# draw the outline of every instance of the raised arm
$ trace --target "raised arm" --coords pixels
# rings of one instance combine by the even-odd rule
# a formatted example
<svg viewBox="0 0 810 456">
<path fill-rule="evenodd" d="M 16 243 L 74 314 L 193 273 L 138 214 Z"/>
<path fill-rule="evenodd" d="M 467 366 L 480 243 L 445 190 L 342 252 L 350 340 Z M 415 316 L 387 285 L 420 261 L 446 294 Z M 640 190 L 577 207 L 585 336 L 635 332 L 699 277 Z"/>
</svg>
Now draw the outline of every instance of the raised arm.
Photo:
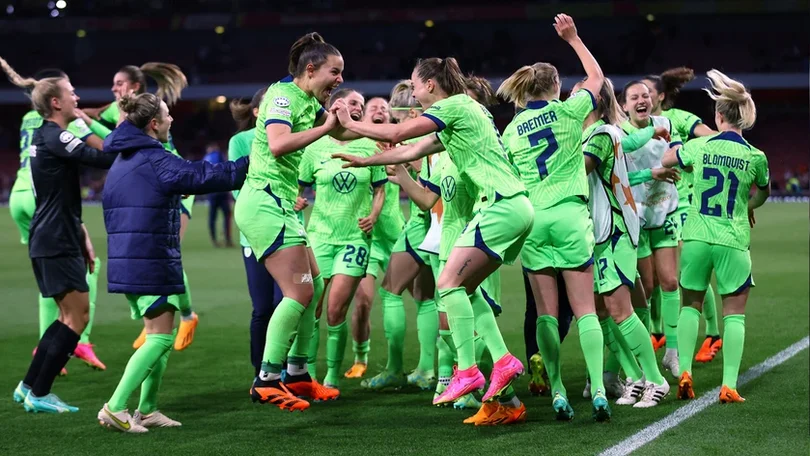
<svg viewBox="0 0 810 456">
<path fill-rule="evenodd" d="M 438 200 L 440 195 L 428 187 L 422 185 L 414 180 L 406 168 L 402 165 L 394 165 L 388 169 L 391 171 L 390 180 L 399 185 L 406 193 L 411 200 L 422 210 L 428 210 L 432 208 Z"/>
<path fill-rule="evenodd" d="M 331 117 L 332 121 L 328 119 L 320 125 L 304 131 L 293 133 L 292 131 L 291 124 L 285 122 L 273 121 L 266 122 L 265 127 L 269 148 L 274 157 L 280 157 L 300 150 L 311 144 L 328 133 L 336 125 L 336 119 Z"/>
<path fill-rule="evenodd" d="M 223 192 L 240 189 L 245 180 L 248 169 L 249 157 L 244 157 L 237 160 L 214 164 L 202 160 L 194 162 L 188 161 L 169 153 L 163 153 L 152 158 L 152 164 L 161 185 L 166 193 L 184 195 Z"/>
<path fill-rule="evenodd" d="M 577 34 L 577 30 L 572 18 L 565 14 L 558 14 L 555 18 L 555 22 L 554 27 L 560 37 L 568 43 L 574 50 L 579 58 L 587 76 L 587 80 L 583 83 L 582 88 L 588 89 L 598 102 L 600 90 L 604 81 L 604 76 L 601 67 Z"/>
<path fill-rule="evenodd" d="M 362 157 L 346 154 L 333 154 L 331 158 L 339 158 L 349 163 L 344 164 L 342 168 L 359 167 L 364 167 L 377 165 L 401 164 L 410 162 L 435 153 L 443 151 L 444 147 L 435 135 L 431 135 L 414 144 L 396 147 L 375 155 L 368 157 Z M 415 120 L 408 122 L 408 123 L 417 122 Z M 368 123 L 368 125 L 380 126 Z"/>
</svg>

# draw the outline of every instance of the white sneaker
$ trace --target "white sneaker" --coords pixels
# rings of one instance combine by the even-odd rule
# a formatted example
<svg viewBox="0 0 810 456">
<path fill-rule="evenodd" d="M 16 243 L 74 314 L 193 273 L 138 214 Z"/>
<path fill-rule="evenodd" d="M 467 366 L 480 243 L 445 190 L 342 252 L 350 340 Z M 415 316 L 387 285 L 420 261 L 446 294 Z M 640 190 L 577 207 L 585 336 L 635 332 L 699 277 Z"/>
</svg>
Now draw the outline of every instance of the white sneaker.
<svg viewBox="0 0 810 456">
<path fill-rule="evenodd" d="M 591 399 L 591 383 L 589 378 L 586 378 L 586 383 L 582 395 L 584 399 Z"/>
<path fill-rule="evenodd" d="M 680 373 L 678 353 L 676 349 L 666 349 L 665 355 L 662 360 L 662 366 L 666 369 L 670 371 L 673 377 L 678 378 L 680 377 Z"/>
<path fill-rule="evenodd" d="M 105 427 L 128 433 L 145 433 L 149 430 L 135 422 L 128 412 L 128 410 L 124 410 L 116 413 L 111 412 L 106 402 L 103 407 L 98 413 L 97 417 L 99 424 Z"/>
<path fill-rule="evenodd" d="M 645 389 L 645 382 L 643 378 L 638 381 L 634 382 L 628 379 L 622 395 L 616 402 L 617 405 L 634 405 L 642 395 Z"/>
<path fill-rule="evenodd" d="M 136 410 L 133 419 L 134 422 L 146 428 L 159 427 L 180 427 L 181 423 L 167 417 L 159 411 L 156 411 L 148 415 L 143 415 L 140 411 Z"/>
<path fill-rule="evenodd" d="M 646 408 L 653 407 L 659 404 L 660 401 L 670 393 L 670 386 L 665 379 L 663 385 L 657 385 L 651 382 L 647 382 L 644 391 L 644 393 L 640 401 L 634 404 L 634 408 Z"/>
<path fill-rule="evenodd" d="M 610 372 L 603 372 L 603 382 L 605 389 L 607 397 L 612 398 L 620 398 L 624 393 L 625 387 L 625 383 L 621 380 L 617 374 Z"/>
</svg>

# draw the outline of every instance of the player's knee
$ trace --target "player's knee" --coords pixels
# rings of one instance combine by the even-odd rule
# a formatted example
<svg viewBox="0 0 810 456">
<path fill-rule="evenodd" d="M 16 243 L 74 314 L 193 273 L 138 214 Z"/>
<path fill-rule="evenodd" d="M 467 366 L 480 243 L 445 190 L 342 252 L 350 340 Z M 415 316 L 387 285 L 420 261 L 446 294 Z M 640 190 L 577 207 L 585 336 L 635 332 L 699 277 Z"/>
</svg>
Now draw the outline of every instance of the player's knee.
<svg viewBox="0 0 810 456">
<path fill-rule="evenodd" d="M 346 313 L 346 309 L 341 305 L 335 305 L 329 304 L 327 307 L 327 322 L 329 326 L 337 326 L 345 321 Z"/>
<path fill-rule="evenodd" d="M 669 292 L 678 291 L 678 282 L 676 276 L 668 276 L 666 277 L 659 277 L 659 283 L 662 291 Z"/>
</svg>

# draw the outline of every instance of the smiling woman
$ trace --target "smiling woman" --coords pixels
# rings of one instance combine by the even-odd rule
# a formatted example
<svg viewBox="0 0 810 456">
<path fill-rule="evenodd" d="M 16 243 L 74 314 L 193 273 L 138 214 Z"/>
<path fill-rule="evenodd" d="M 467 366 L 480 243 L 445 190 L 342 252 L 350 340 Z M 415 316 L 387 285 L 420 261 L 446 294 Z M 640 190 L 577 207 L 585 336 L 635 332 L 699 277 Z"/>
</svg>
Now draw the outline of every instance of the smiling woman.
<svg viewBox="0 0 810 456">
<path fill-rule="evenodd" d="M 253 401 L 270 402 L 282 409 L 303 410 L 309 407 L 309 403 L 295 396 L 302 396 L 317 400 L 336 399 L 339 393 L 336 389 L 325 388 L 312 379 L 307 369 L 307 351 L 315 325 L 315 308 L 324 289 L 324 283 L 302 223 L 295 215 L 294 207 L 298 191 L 298 172 L 303 149 L 325 135 L 339 136 L 337 117 L 324 111 L 322 105 L 342 82 L 343 59 L 339 51 L 314 31 L 298 39 L 290 48 L 288 69 L 291 75 L 269 86 L 257 113 L 257 127 L 251 151 L 251 165 L 245 185 L 239 195 L 235 207 L 235 221 L 247 240 L 257 260 L 263 263 L 280 288 L 283 296 L 269 322 L 261 370 L 251 389 Z M 280 375 L 284 359 L 288 362 L 286 382 L 281 382 Z"/>
</svg>

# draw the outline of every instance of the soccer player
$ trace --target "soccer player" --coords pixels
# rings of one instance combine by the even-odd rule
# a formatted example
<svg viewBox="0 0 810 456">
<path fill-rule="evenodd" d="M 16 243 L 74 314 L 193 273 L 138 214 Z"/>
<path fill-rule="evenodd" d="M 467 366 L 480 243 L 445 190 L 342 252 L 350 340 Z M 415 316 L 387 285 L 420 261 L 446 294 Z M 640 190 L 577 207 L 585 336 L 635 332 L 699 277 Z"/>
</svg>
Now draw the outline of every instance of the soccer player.
<svg viewBox="0 0 810 456">
<path fill-rule="evenodd" d="M 257 377 L 261 368 L 262 354 L 266 340 L 266 332 L 268 324 L 274 310 L 282 298 L 281 290 L 263 265 L 257 261 L 255 255 L 243 234 L 239 232 L 240 241 L 247 279 L 248 288 L 253 308 L 250 326 L 250 358 Z M 238 126 L 238 132 L 230 139 L 228 149 L 228 157 L 232 162 L 249 155 L 255 132 L 256 121 L 260 104 L 267 88 L 262 88 L 257 91 L 249 103 L 243 103 L 238 100 L 233 100 L 230 104 L 231 113 Z M 238 197 L 239 190 L 233 190 L 234 200 Z"/>
<path fill-rule="evenodd" d="M 377 125 L 352 121 L 345 106 L 332 106 L 342 125 L 349 130 L 370 138 L 393 143 L 430 134 L 417 143 L 399 147 L 367 158 L 345 155 L 336 155 L 349 163 L 343 166 L 351 167 L 406 163 L 445 150 L 462 175 L 478 188 L 476 203 L 478 212 L 455 243 L 437 285 L 441 301 L 446 307 L 453 338 L 458 354 L 458 368 L 445 392 L 433 400 L 434 405 L 453 402 L 469 393 L 483 388 L 486 382 L 475 361 L 474 335 L 477 328 L 495 361 L 488 390 L 483 397 L 484 403 L 500 396 L 523 371 L 523 364 L 507 350 L 490 306 L 476 290 L 483 280 L 502 265 L 514 263 L 534 220 L 533 210 L 526 196 L 526 191 L 503 146 L 491 115 L 482 105 L 466 95 L 464 77 L 454 58 L 430 58 L 418 62 L 411 76 L 414 97 L 426 109 L 422 116 L 400 125 Z"/>
<path fill-rule="evenodd" d="M 707 91 L 711 99 L 715 101 L 715 123 L 720 133 L 691 141 L 685 145 L 669 150 L 663 158 L 664 166 L 692 167 L 694 175 L 694 197 L 689 210 L 689 223 L 685 226 L 680 281 L 685 297 L 678 324 L 678 347 L 681 371 L 677 396 L 682 399 L 693 399 L 692 358 L 696 346 L 701 307 L 713 271 L 722 300 L 724 317 L 723 352 L 723 379 L 719 399 L 721 403 L 744 402 L 736 389 L 745 336 L 745 307 L 752 284 L 750 250 L 750 228 L 755 224 L 754 211 L 765 203 L 770 193 L 769 171 L 766 155 L 742 138 L 742 132 L 751 128 L 756 120 L 756 108 L 751 95 L 742 84 L 713 69 L 707 73 L 711 86 Z M 758 188 L 749 200 L 749 191 L 754 184 Z"/>
<path fill-rule="evenodd" d="M 344 139 L 350 138 L 338 124 L 335 116 L 324 111 L 322 107 L 336 87 L 342 83 L 343 59 L 339 51 L 314 31 L 298 39 L 291 47 L 288 70 L 291 75 L 269 86 L 259 109 L 251 152 L 251 166 L 245 184 L 240 192 L 235 205 L 235 221 L 247 240 L 258 261 L 263 264 L 281 289 L 283 297 L 270 319 L 261 369 L 251 388 L 252 400 L 271 404 L 286 410 L 306 410 L 310 403 L 295 396 L 302 396 L 317 400 L 338 398 L 339 392 L 316 383 L 307 371 L 308 351 L 315 323 L 315 311 L 323 289 L 324 282 L 302 224 L 295 214 L 294 207 L 298 192 L 298 169 L 304 148 L 327 134 Z M 281 370 L 286 359 L 288 365 L 285 381 L 281 382 Z"/>
<path fill-rule="evenodd" d="M 436 381 L 434 367 L 439 324 L 430 254 L 417 248 L 424 242 L 431 220 L 429 211 L 423 210 L 411 201 L 408 221 L 397 233 L 398 237 L 392 249 L 379 292 L 383 308 L 383 328 L 388 345 L 386 366 L 382 372 L 361 382 L 361 386 L 374 390 L 403 387 L 406 383 L 425 390 L 432 389 Z M 416 369 L 405 377 L 403 364 L 406 320 L 402 295 L 406 289 L 410 289 L 417 308 L 417 334 L 420 345 L 420 358 Z M 406 80 L 398 83 L 392 90 L 390 98 L 392 121 L 399 125 L 406 125 L 418 118 L 423 108 L 414 96 L 411 82 Z M 416 173 L 430 167 L 426 158 L 409 164 Z M 396 204 L 398 208 L 399 190 L 395 184 L 391 184 L 390 194 L 396 194 Z M 372 263 L 380 256 L 372 244 Z M 398 224 L 399 220 L 395 212 L 393 221 L 386 223 Z M 406 143 L 417 142 L 406 139 Z M 377 268 L 370 266 L 372 271 Z"/>
<path fill-rule="evenodd" d="M 355 305 L 353 310 L 352 319 L 353 350 L 355 357 L 353 365 L 345 374 L 345 378 L 358 378 L 363 376 L 367 369 L 370 346 L 370 314 L 375 295 L 376 279 L 385 273 L 395 243 L 404 226 L 404 220 L 399 201 L 399 189 L 394 183 L 386 182 L 383 187 L 385 188 L 385 198 L 382 211 L 372 231 L 372 241 L 369 261 L 365 276 L 361 280 L 354 297 Z M 390 123 L 391 116 L 388 102 L 384 98 L 376 97 L 367 101 L 363 114 L 363 120 L 375 123 Z"/>
<path fill-rule="evenodd" d="M 77 117 L 75 110 L 79 99 L 68 79 L 60 76 L 38 80 L 22 77 L 12 69 L 4 59 L 0 58 L 0 65 L 12 83 L 21 88 L 29 90 L 33 107 L 43 119 L 42 125 L 34 131 L 29 148 L 29 161 L 32 188 L 36 201 L 36 209 L 30 224 L 29 255 L 40 292 L 45 298 L 54 298 L 59 308 L 59 316 L 43 333 L 25 378 L 17 385 L 13 395 L 14 401 L 23 402 L 25 411 L 51 413 L 77 412 L 78 408 L 68 405 L 51 392 L 53 382 L 74 352 L 88 321 L 89 301 L 86 273 L 95 271 L 95 253 L 81 218 L 82 212 L 79 175 L 81 165 L 107 169 L 116 157 L 93 148 L 65 129 Z"/>
<path fill-rule="evenodd" d="M 325 136 L 305 148 L 299 167 L 298 181 L 301 187 L 314 187 L 317 194 L 307 229 L 313 246 L 313 252 L 324 280 L 324 289 L 330 289 L 325 295 L 327 304 L 327 363 L 328 369 L 323 386 L 337 389 L 342 375 L 341 367 L 349 331 L 346 316 L 355 291 L 366 271 L 370 255 L 371 233 L 383 207 L 387 177 L 382 166 L 367 169 L 343 170 L 341 161 L 331 158 L 332 153 L 343 153 L 361 156 L 369 156 L 375 153 L 376 145 L 373 141 L 362 139 L 351 141 L 342 141 Z M 364 100 L 361 94 L 351 89 L 340 89 L 331 94 L 329 106 L 342 99 L 348 107 L 353 120 L 360 121 L 363 115 Z M 307 354 L 310 360 L 316 360 L 317 352 Z M 318 308 L 315 315 L 317 326 L 320 313 Z"/>
<path fill-rule="evenodd" d="M 215 164 L 204 161 L 190 162 L 167 153 L 161 143 L 167 142 L 172 119 L 166 103 L 154 94 L 147 93 L 122 97 L 120 107 L 127 117 L 105 140 L 105 153 L 112 157 L 119 156 L 110 169 L 102 201 L 109 253 L 108 292 L 125 294 L 133 319 L 143 319 L 147 334 L 145 343 L 131 356 L 120 382 L 112 396 L 98 412 L 97 419 L 102 426 L 128 433 L 144 433 L 151 427 L 179 427 L 182 423 L 169 418 L 158 410 L 157 397 L 174 340 L 173 330 L 175 313 L 179 308 L 179 296 L 184 291 L 179 234 L 179 210 L 181 195 L 228 191 L 240 188 L 247 174 L 248 159 Z M 127 410 L 127 400 L 139 386 L 141 390 L 139 405 L 133 416 Z"/>
<path fill-rule="evenodd" d="M 187 85 L 187 78 L 176 65 L 157 62 L 150 62 L 140 66 L 128 65 L 121 68 L 114 76 L 112 90 L 116 101 L 102 108 L 94 110 L 86 109 L 85 113 L 91 118 L 96 116 L 101 120 L 89 124 L 92 129 L 96 123 L 102 123 L 114 127 L 124 119 L 117 102 L 126 95 L 147 93 L 147 83 L 146 76 L 153 78 L 157 83 L 156 95 L 165 100 L 168 106 L 172 106 L 180 97 L 182 91 Z M 181 322 L 174 345 L 175 350 L 184 350 L 192 343 L 198 322 L 198 317 L 192 308 L 191 292 L 187 276 L 184 271 L 185 292 L 180 299 L 180 306 Z M 195 196 L 191 195 L 181 201 L 181 228 L 180 237 L 182 241 L 191 217 Z M 180 156 L 169 134 L 169 139 L 164 144 L 164 148 L 175 155 Z M 146 333 L 144 329 L 133 343 L 133 348 L 138 349 L 145 341 Z"/>
<path fill-rule="evenodd" d="M 641 80 L 649 87 L 653 104 L 652 115 L 658 115 L 668 118 L 672 123 L 672 143 L 676 145 L 685 143 L 692 139 L 717 133 L 703 123 L 700 118 L 689 112 L 674 108 L 675 98 L 683 85 L 694 79 L 694 72 L 691 68 L 680 67 L 667 70 L 660 75 L 650 75 Z M 718 324 L 714 291 L 710 283 L 705 298 L 703 309 L 703 316 L 706 321 L 706 337 L 695 357 L 695 361 L 702 362 L 710 362 L 722 346 Z M 682 231 L 687 218 L 689 205 L 692 198 L 692 173 L 683 173 L 683 179 L 676 182 L 679 198 L 678 210 L 676 216 L 681 225 L 681 241 L 678 246 L 682 248 Z M 654 296 L 660 297 L 660 289 L 656 288 Z"/>
<path fill-rule="evenodd" d="M 559 102 L 560 84 L 557 68 L 547 63 L 539 63 L 521 68 L 504 81 L 497 93 L 521 109 L 504 132 L 504 143 L 513 156 L 535 211 L 535 223 L 521 253 L 523 268 L 528 271 L 538 311 L 537 328 L 537 342 L 552 385 L 553 406 L 558 420 L 573 420 L 573 410 L 569 404 L 560 373 L 560 344 L 557 318 L 558 312 L 556 271 L 561 270 L 565 278 L 570 304 L 577 321 L 581 345 L 591 380 L 591 391 L 594 419 L 601 421 L 609 419 L 611 413 L 602 381 L 603 353 L 603 335 L 595 309 L 593 290 L 593 232 L 587 205 L 588 187 L 580 141 L 585 118 L 595 109 L 604 78 L 600 66 L 579 37 L 573 21 L 568 15 L 560 14 L 555 17 L 555 30 L 576 52 L 588 76 L 581 89 L 563 102 Z"/>
<path fill-rule="evenodd" d="M 677 317 L 680 306 L 680 296 L 678 288 L 678 251 L 680 221 L 675 214 L 678 206 L 676 184 L 665 182 L 655 182 L 632 188 L 642 222 L 642 230 L 639 237 L 638 258 L 638 268 L 648 300 L 653 289 L 653 273 L 661 289 L 661 311 L 666 341 L 666 351 L 661 364 L 677 377 L 679 372 L 677 350 Z M 622 95 L 623 110 L 628 113 L 629 119 L 621 123 L 621 128 L 628 135 L 648 126 L 663 127 L 671 134 L 672 129 L 671 122 L 665 117 L 652 115 L 653 102 L 648 88 L 642 81 L 632 81 L 625 85 Z M 661 158 L 667 149 L 667 142 L 659 138 L 650 141 L 639 149 L 627 154 L 629 171 L 635 171 L 659 166 Z M 654 307 L 651 314 L 656 315 Z"/>
<path fill-rule="evenodd" d="M 660 373 L 649 333 L 633 309 L 630 292 L 634 284 L 639 226 L 639 220 L 630 186 L 641 181 L 628 173 L 623 150 L 624 136 L 618 126 L 622 118 L 611 81 L 605 78 L 601 88 L 597 108 L 588 115 L 583 124 L 582 144 L 590 190 L 589 204 L 595 239 L 594 260 L 597 272 L 594 283 L 598 313 L 608 313 L 600 321 L 606 346 L 623 361 L 622 366 L 630 379 L 616 403 L 620 405 L 633 405 L 638 408 L 655 407 L 669 392 L 669 385 Z M 657 168 L 646 173 L 645 179 L 673 180 L 678 174 L 662 168 Z M 650 134 L 631 147 L 643 146 L 651 138 Z M 582 81 L 574 86 L 572 92 L 576 93 L 582 86 Z M 640 369 L 635 359 L 642 365 Z"/>
<path fill-rule="evenodd" d="M 30 223 L 36 208 L 35 197 L 31 183 L 31 175 L 29 165 L 30 156 L 29 151 L 35 130 L 42 126 L 43 122 L 42 116 L 33 109 L 23 116 L 20 131 L 20 167 L 9 197 L 9 209 L 21 236 L 21 243 L 28 246 Z M 101 268 L 101 258 L 95 257 L 94 271 L 86 275 L 89 291 L 89 312 L 88 323 L 81 335 L 79 343 L 74 351 L 74 356 L 95 369 L 103 370 L 107 368 L 98 358 L 89 339 L 94 319 L 98 278 Z M 58 317 L 59 309 L 54 298 L 46 298 L 39 294 L 39 338 Z M 68 124 L 67 131 L 94 148 L 101 149 L 103 144 L 101 138 L 93 133 L 80 116 Z M 34 76 L 35 80 L 53 77 L 69 78 L 63 71 L 56 69 L 39 70 Z M 60 375 L 66 375 L 67 371 L 64 367 Z M 78 108 L 75 113 L 80 114 Z M 88 236 L 87 241 L 92 244 Z"/>
</svg>

